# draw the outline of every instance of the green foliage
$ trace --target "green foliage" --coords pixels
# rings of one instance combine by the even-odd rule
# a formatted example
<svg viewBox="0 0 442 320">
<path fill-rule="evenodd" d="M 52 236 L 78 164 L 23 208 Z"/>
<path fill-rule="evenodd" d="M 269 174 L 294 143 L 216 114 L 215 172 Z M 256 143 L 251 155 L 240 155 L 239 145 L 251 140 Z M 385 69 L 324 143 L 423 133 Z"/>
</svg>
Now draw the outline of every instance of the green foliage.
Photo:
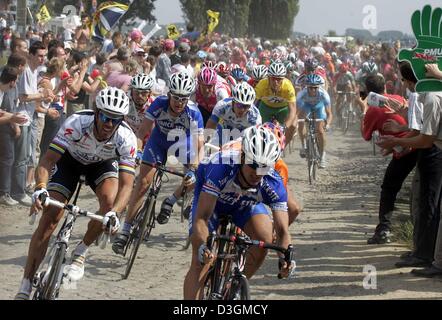
<svg viewBox="0 0 442 320">
<path fill-rule="evenodd" d="M 246 35 L 253 36 L 259 36 L 273 39 L 278 38 L 286 38 L 291 36 L 294 19 L 299 10 L 298 0 L 226 0 L 222 1 L 214 0 L 208 0 L 204 1 L 198 0 L 180 0 L 181 5 L 187 21 L 193 23 L 197 29 L 202 30 L 206 23 L 206 10 L 211 10 L 220 12 L 220 21 L 216 31 L 222 33 L 228 34 L 235 37 L 241 37 Z"/>
<path fill-rule="evenodd" d="M 291 37 L 294 20 L 299 11 L 299 0 L 252 0 L 249 15 L 249 35 L 253 36 L 258 36 L 272 39 L 279 38 L 286 38 Z"/>
</svg>

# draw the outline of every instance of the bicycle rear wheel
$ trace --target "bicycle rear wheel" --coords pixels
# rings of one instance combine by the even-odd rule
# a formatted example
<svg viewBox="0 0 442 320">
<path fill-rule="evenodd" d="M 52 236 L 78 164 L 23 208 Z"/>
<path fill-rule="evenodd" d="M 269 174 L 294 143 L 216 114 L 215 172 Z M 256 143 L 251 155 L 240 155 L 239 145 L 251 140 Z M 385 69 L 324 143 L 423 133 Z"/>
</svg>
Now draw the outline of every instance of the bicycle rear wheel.
<svg viewBox="0 0 442 320">
<path fill-rule="evenodd" d="M 243 274 L 242 276 L 233 278 L 231 284 L 230 292 L 229 293 L 228 300 L 250 300 L 250 289 L 249 284 L 247 279 Z"/>
<path fill-rule="evenodd" d="M 60 272 L 63 272 L 62 268 L 65 257 L 66 251 L 66 244 L 60 243 L 56 249 L 54 255 L 51 259 L 51 262 L 46 272 L 49 272 L 47 279 L 44 283 L 41 283 L 39 288 L 35 291 L 34 298 L 36 300 L 55 300 L 58 296 L 58 292 L 60 288 L 61 282 Z"/>
<path fill-rule="evenodd" d="M 136 257 L 139 248 L 142 242 L 144 241 L 146 232 L 150 235 L 151 230 L 153 226 L 154 220 L 154 207 L 155 201 L 152 201 L 152 198 L 148 197 L 139 213 L 139 215 L 141 214 L 138 225 L 134 227 L 133 231 L 130 236 L 132 238 L 131 243 L 133 245 L 123 279 L 127 279 L 129 275 Z"/>
</svg>

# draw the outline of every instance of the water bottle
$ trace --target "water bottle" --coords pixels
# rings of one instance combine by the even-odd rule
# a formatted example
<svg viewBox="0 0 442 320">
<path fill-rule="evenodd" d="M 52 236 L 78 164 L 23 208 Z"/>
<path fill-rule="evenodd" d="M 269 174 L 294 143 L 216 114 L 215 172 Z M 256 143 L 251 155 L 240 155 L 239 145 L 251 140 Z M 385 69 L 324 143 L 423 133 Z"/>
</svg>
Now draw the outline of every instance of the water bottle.
<svg viewBox="0 0 442 320">
<path fill-rule="evenodd" d="M 368 106 L 377 107 L 383 107 L 386 103 L 388 99 L 388 98 L 382 95 L 372 92 L 371 92 L 368 94 L 367 101 Z"/>
</svg>

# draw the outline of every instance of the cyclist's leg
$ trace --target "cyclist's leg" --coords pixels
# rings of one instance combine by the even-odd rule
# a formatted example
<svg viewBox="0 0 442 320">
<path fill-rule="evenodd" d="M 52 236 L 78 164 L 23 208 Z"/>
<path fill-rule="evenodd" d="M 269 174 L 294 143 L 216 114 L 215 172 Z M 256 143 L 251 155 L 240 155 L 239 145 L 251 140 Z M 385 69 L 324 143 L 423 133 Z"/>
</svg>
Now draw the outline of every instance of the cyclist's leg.
<svg viewBox="0 0 442 320">
<path fill-rule="evenodd" d="M 192 247 L 192 251 L 191 264 L 187 273 L 185 277 L 183 289 L 184 300 L 192 300 L 201 299 L 203 293 L 201 289 L 203 288 L 207 273 L 210 267 L 210 264 L 202 265 L 198 258 L 198 253 L 200 242 L 192 236 L 192 228 L 196 215 L 196 211 L 197 205 L 199 200 L 200 192 L 195 192 L 195 195 L 193 201 L 192 210 L 189 219 L 189 234 L 191 242 Z M 218 222 L 217 215 L 215 212 L 210 219 L 208 226 L 210 233 L 218 228 Z M 201 189 L 197 187 L 197 191 Z"/>
<path fill-rule="evenodd" d="M 324 128 L 324 122 L 322 121 L 316 123 L 316 129 L 318 141 L 318 146 L 321 157 L 325 152 L 326 142 L 326 136 Z M 327 117 L 324 104 L 321 101 L 320 105 L 319 105 L 315 107 L 316 111 L 316 118 L 319 119 L 326 121 Z"/>
<path fill-rule="evenodd" d="M 123 232 L 127 226 L 131 224 L 137 213 L 142 204 L 143 197 L 148 190 L 152 182 L 156 170 L 148 164 L 154 164 L 158 162 L 165 163 L 167 159 L 167 154 L 164 150 L 159 144 L 155 142 L 155 138 L 159 138 L 156 134 L 155 136 L 152 135 L 145 147 L 142 159 L 142 163 L 140 167 L 140 173 L 136 184 L 130 198 L 127 215 L 125 221 L 125 227 L 123 228 Z"/>
<path fill-rule="evenodd" d="M 263 123 L 272 121 L 275 111 L 275 109 L 273 108 L 268 107 L 263 101 L 259 101 L 258 108 L 260 112 L 261 118 L 262 116 L 262 121 Z"/>
<path fill-rule="evenodd" d="M 118 170 L 112 163 L 116 160 L 108 160 L 100 165 L 100 167 L 92 166 L 96 168 L 91 168 L 92 177 L 99 177 L 90 182 L 91 175 L 87 176 L 89 184 L 94 191 L 99 201 L 99 210 L 97 214 L 104 215 L 112 209 L 115 199 L 119 189 Z M 95 241 L 102 232 L 102 225 L 100 221 L 90 220 L 87 231 L 82 241 L 88 246 Z"/>
<path fill-rule="evenodd" d="M 48 246 L 49 241 L 60 220 L 63 216 L 64 210 L 53 207 L 44 208 L 44 209 L 37 228 L 32 236 L 28 251 L 28 255 L 25 266 L 22 284 L 19 292 L 27 293 L 31 292 L 30 282 L 33 278 L 37 270 L 45 256 Z M 74 192 L 79 179 L 79 175 L 76 167 L 77 165 L 67 151 L 58 162 L 47 188 L 51 198 L 64 203 L 68 201 Z"/>
<path fill-rule="evenodd" d="M 300 206 L 296 200 L 294 195 L 292 191 L 291 191 L 289 187 L 287 187 L 287 191 L 288 197 L 287 202 L 288 208 L 289 222 L 289 226 L 294 222 L 299 214 L 300 214 L 301 210 Z"/>
<path fill-rule="evenodd" d="M 143 202 L 143 197 L 146 193 L 152 183 L 153 177 L 156 171 L 152 166 L 142 163 L 140 167 L 140 171 L 139 175 L 138 180 L 133 190 L 130 198 L 126 217 L 125 219 L 125 223 L 132 224 L 133 220 L 135 217 Z"/>
<path fill-rule="evenodd" d="M 303 156 L 305 156 L 306 142 L 305 143 L 306 134 L 304 129 L 305 127 L 305 123 L 303 122 L 299 122 L 298 128 L 298 132 L 301 143 L 301 152 Z M 298 119 L 302 120 L 305 119 L 307 114 L 308 114 L 308 109 L 298 108 Z"/>
<path fill-rule="evenodd" d="M 256 205 L 247 212 L 238 212 L 233 215 L 233 222 L 239 227 L 250 237 L 254 240 L 259 240 L 270 244 L 273 240 L 273 225 L 269 213 L 263 204 Z M 252 247 L 247 254 L 244 272 L 247 278 L 251 278 L 261 266 L 266 256 L 267 251 L 256 247 Z"/>
</svg>

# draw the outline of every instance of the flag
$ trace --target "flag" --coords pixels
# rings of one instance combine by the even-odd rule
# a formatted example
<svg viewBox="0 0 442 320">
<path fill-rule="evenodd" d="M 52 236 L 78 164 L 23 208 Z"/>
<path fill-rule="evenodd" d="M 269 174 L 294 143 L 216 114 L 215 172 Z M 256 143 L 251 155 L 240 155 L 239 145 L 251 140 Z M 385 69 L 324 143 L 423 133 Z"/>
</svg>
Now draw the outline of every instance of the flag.
<svg viewBox="0 0 442 320">
<path fill-rule="evenodd" d="M 167 34 L 169 39 L 175 40 L 179 38 L 180 34 L 176 26 L 172 24 L 167 26 Z"/>
<path fill-rule="evenodd" d="M 219 17 L 220 13 L 211 10 L 207 10 L 208 22 L 208 34 L 212 33 L 218 24 L 219 22 Z"/>
<path fill-rule="evenodd" d="M 36 17 L 37 21 L 40 22 L 44 22 L 42 23 L 48 22 L 51 18 L 51 17 L 47 8 L 46 5 L 42 5 L 39 11 L 37 12 Z"/>
<path fill-rule="evenodd" d="M 92 22 L 92 36 L 98 40 L 103 41 L 105 35 L 116 25 L 118 21 L 125 13 L 129 7 L 126 5 L 113 1 L 108 1 L 101 4 L 97 9 L 93 17 Z"/>
</svg>

